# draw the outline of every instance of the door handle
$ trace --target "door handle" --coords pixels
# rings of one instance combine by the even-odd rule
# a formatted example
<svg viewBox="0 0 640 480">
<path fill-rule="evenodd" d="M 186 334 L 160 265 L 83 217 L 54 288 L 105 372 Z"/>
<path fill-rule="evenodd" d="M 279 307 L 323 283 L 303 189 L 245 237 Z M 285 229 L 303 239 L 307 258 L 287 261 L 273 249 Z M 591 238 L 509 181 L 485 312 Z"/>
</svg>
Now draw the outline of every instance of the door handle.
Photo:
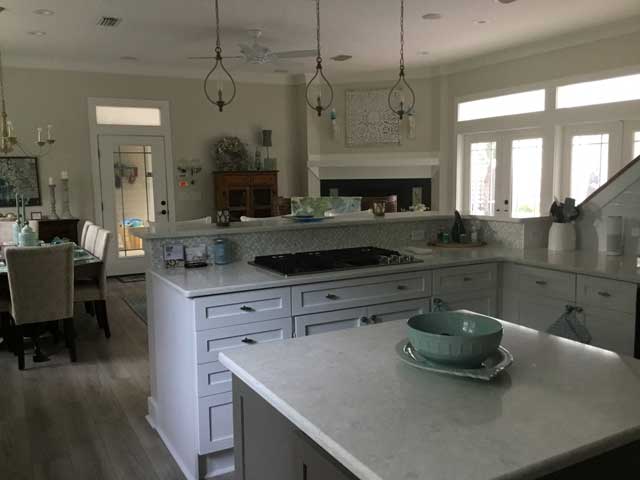
<svg viewBox="0 0 640 480">
<path fill-rule="evenodd" d="M 162 209 L 160 213 L 163 215 L 166 215 L 167 214 L 167 210 L 166 209 Z"/>
<path fill-rule="evenodd" d="M 327 294 L 326 297 L 327 299 L 332 300 L 337 300 L 340 298 L 337 295 L 333 294 Z"/>
<path fill-rule="evenodd" d="M 162 202 L 161 200 L 161 205 L 164 206 L 168 203 L 167 202 L 163 200 Z"/>
<path fill-rule="evenodd" d="M 540 280 L 536 280 L 535 283 L 538 285 L 543 286 L 547 285 L 547 281 Z"/>
<path fill-rule="evenodd" d="M 611 297 L 611 294 L 605 291 L 600 291 L 596 293 L 598 294 L 598 295 L 606 298 Z"/>
<path fill-rule="evenodd" d="M 408 286 L 404 285 L 399 285 L 398 284 L 397 289 L 403 291 L 408 289 Z"/>
<path fill-rule="evenodd" d="M 247 344 L 252 345 L 257 343 L 257 341 L 247 337 L 246 337 L 242 339 L 241 342 Z"/>
<path fill-rule="evenodd" d="M 370 320 L 365 316 L 364 316 L 360 318 L 360 323 L 364 325 L 368 325 Z"/>
<path fill-rule="evenodd" d="M 245 312 L 255 312 L 255 309 L 251 307 L 247 306 L 242 306 L 240 309 Z"/>
</svg>

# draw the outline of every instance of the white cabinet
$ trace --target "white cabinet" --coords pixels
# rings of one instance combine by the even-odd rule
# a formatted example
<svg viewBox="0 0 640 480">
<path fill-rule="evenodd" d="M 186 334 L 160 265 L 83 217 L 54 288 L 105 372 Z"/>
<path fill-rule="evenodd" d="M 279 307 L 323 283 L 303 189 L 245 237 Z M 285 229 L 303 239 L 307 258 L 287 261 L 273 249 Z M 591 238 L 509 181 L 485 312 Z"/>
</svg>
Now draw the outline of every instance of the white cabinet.
<svg viewBox="0 0 640 480">
<path fill-rule="evenodd" d="M 481 290 L 496 289 L 498 286 L 498 269 L 497 264 L 493 263 L 473 265 L 436 270 L 433 275 L 433 292 L 434 296 L 467 292 L 474 290 Z"/>
<path fill-rule="evenodd" d="M 632 356 L 634 355 L 634 351 L 636 332 L 636 320 L 635 315 L 627 313 L 608 310 L 591 306 L 583 309 L 583 313 L 586 326 L 593 338 L 591 344 L 596 346 L 622 354 Z"/>
<path fill-rule="evenodd" d="M 368 325 L 389 321 L 406 320 L 415 315 L 429 312 L 429 299 L 389 303 L 360 308 L 340 310 L 322 313 L 297 316 L 294 320 L 296 337 L 299 337 Z"/>
<path fill-rule="evenodd" d="M 491 316 L 497 316 L 497 293 L 496 289 L 473 291 L 462 293 L 445 294 L 434 296 L 432 303 L 432 310 L 459 310 L 463 309 L 472 311 L 481 314 Z"/>
<path fill-rule="evenodd" d="M 525 326 L 539 331 L 546 332 L 549 327 L 565 313 L 567 306 L 571 304 L 565 300 L 540 296 L 533 296 L 521 294 L 513 290 L 505 289 L 503 292 L 503 310 L 501 318 L 507 321 Z"/>
<path fill-rule="evenodd" d="M 576 275 L 572 273 L 556 271 L 507 263 L 503 267 L 503 287 L 523 294 L 551 298 L 555 298 L 568 301 L 575 301 L 576 289 Z"/>
<path fill-rule="evenodd" d="M 356 327 L 361 325 L 362 321 L 366 318 L 367 312 L 366 308 L 355 308 L 322 313 L 298 316 L 294 318 L 295 330 L 295 336 L 299 337 L 328 332 Z"/>
<path fill-rule="evenodd" d="M 225 450 L 233 447 L 233 414 L 232 393 L 228 392 L 199 399 L 199 443 L 198 441 L 199 454 L 205 454 L 217 451 Z"/>
</svg>

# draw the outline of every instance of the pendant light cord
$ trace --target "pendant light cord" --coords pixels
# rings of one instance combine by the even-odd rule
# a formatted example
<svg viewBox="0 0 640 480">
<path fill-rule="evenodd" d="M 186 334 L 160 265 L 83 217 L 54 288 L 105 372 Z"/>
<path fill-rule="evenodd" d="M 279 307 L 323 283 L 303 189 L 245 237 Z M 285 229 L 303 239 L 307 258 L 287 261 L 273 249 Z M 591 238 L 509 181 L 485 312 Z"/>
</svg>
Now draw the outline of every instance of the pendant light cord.
<svg viewBox="0 0 640 480">
<path fill-rule="evenodd" d="M 0 92 L 1 110 L 3 114 L 6 113 L 5 94 L 4 80 L 4 76 L 2 58 L 2 53 L 0 50 Z"/>
<path fill-rule="evenodd" d="M 320 63 L 322 62 L 321 51 L 321 41 L 320 34 L 321 36 L 320 21 L 320 0 L 316 0 L 316 11 L 317 27 L 316 31 L 317 43 L 317 55 L 316 60 L 319 64 Z"/>
<path fill-rule="evenodd" d="M 216 53 L 221 53 L 220 30 L 219 7 L 219 5 L 218 0 L 215 0 L 215 6 L 216 28 L 216 50 L 215 48 Z"/>
<path fill-rule="evenodd" d="M 214 0 L 214 9 L 216 21 L 216 34 L 215 61 L 214 65 L 205 78 L 204 83 L 204 93 L 209 102 L 217 106 L 220 112 L 222 112 L 224 107 L 232 103 L 236 96 L 237 90 L 235 82 L 233 78 L 226 68 L 223 62 L 220 34 L 220 25 L 219 2 L 218 0 Z M 216 95 L 210 94 L 208 84 L 210 78 L 211 78 L 218 67 L 219 67 L 230 82 L 232 87 L 232 95 L 226 102 L 222 97 L 222 89 L 217 90 Z"/>
<path fill-rule="evenodd" d="M 324 74 L 322 66 L 321 45 L 321 38 L 320 34 L 321 30 L 320 17 L 320 0 L 316 0 L 316 37 L 317 43 L 316 70 L 315 74 L 307 84 L 305 95 L 307 103 L 311 109 L 317 112 L 317 116 L 321 116 L 323 111 L 327 110 L 332 105 L 334 97 L 333 87 Z M 311 86 L 316 79 L 325 83 L 329 91 L 329 101 L 324 105 L 322 105 L 320 96 L 317 97 L 315 103 L 311 101 L 309 97 L 311 90 Z"/>
<path fill-rule="evenodd" d="M 404 75 L 404 67 L 405 69 L 404 62 L 404 0 L 401 0 L 401 7 L 400 30 L 400 67 L 401 75 Z"/>
</svg>

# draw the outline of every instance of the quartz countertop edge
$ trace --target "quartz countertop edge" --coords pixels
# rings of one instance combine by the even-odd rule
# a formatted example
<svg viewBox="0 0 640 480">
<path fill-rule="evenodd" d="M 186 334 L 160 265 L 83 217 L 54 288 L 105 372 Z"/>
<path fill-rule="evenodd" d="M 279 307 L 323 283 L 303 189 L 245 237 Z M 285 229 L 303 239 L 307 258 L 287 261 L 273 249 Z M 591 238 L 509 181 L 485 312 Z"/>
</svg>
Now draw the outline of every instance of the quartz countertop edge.
<svg viewBox="0 0 640 480">
<path fill-rule="evenodd" d="M 544 249 L 519 250 L 488 246 L 475 249 L 466 249 L 458 251 L 436 249 L 432 255 L 415 255 L 423 262 L 408 264 L 366 268 L 291 276 L 287 277 L 249 264 L 245 261 L 239 261 L 223 266 L 212 266 L 196 269 L 155 267 L 149 271 L 154 276 L 166 282 L 188 298 L 245 291 L 257 289 L 274 288 L 330 281 L 338 281 L 371 276 L 408 273 L 418 271 L 497 262 L 509 262 L 520 265 L 585 275 L 640 284 L 640 270 L 635 268 L 635 257 L 611 257 L 585 252 L 551 253 Z"/>
<path fill-rule="evenodd" d="M 222 351 L 219 355 L 219 362 L 246 384 L 281 414 L 302 431 L 361 480 L 385 480 L 376 474 L 325 433 L 270 390 L 232 360 Z"/>
<path fill-rule="evenodd" d="M 422 222 L 444 220 L 450 221 L 454 213 L 426 212 L 400 212 L 387 214 L 383 217 L 362 214 L 331 217 L 323 222 L 299 223 L 287 219 L 272 217 L 262 220 L 254 220 L 247 222 L 234 222 L 228 227 L 219 227 L 215 224 L 201 224 L 157 226 L 146 228 L 135 228 L 128 230 L 131 234 L 142 239 L 173 239 L 203 236 L 223 236 L 278 231 L 286 231 L 343 227 L 348 226 L 373 225 L 400 223 Z M 549 217 L 521 218 L 499 218 L 479 216 L 465 216 L 464 219 L 509 223 L 550 222 Z"/>
</svg>

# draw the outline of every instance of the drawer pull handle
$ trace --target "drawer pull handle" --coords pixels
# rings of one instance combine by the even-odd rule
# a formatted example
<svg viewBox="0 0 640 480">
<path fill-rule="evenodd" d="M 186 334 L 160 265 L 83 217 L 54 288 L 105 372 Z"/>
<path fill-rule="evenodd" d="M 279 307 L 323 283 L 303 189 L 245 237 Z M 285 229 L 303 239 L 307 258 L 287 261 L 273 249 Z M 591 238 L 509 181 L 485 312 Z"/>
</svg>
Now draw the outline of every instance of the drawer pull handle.
<svg viewBox="0 0 640 480">
<path fill-rule="evenodd" d="M 337 295 L 333 294 L 327 294 L 326 297 L 327 299 L 332 300 L 337 300 L 340 298 Z"/>
<path fill-rule="evenodd" d="M 611 295 L 611 294 L 605 291 L 601 291 L 597 292 L 599 296 L 607 298 L 612 296 Z"/>
<path fill-rule="evenodd" d="M 547 281 L 541 280 L 537 280 L 534 282 L 538 285 L 543 286 L 547 285 Z"/>
<path fill-rule="evenodd" d="M 360 323 L 364 325 L 365 325 L 369 324 L 369 318 L 368 318 L 365 316 L 360 318 Z"/>
<path fill-rule="evenodd" d="M 409 287 L 405 285 L 399 285 L 398 284 L 397 289 L 402 291 L 407 290 L 408 290 Z"/>
<path fill-rule="evenodd" d="M 371 322 L 372 323 L 374 324 L 379 322 L 379 320 L 376 315 L 373 315 L 369 318 Z"/>
<path fill-rule="evenodd" d="M 464 276 L 463 281 L 466 282 L 472 281 L 472 278 L 470 277 L 465 277 Z"/>
<path fill-rule="evenodd" d="M 246 306 L 242 306 L 240 309 L 245 312 L 255 312 L 255 309 L 251 307 L 244 305 Z"/>
<path fill-rule="evenodd" d="M 252 345 L 257 343 L 257 341 L 249 338 L 247 337 L 246 337 L 242 339 L 241 342 L 247 344 Z"/>
</svg>

